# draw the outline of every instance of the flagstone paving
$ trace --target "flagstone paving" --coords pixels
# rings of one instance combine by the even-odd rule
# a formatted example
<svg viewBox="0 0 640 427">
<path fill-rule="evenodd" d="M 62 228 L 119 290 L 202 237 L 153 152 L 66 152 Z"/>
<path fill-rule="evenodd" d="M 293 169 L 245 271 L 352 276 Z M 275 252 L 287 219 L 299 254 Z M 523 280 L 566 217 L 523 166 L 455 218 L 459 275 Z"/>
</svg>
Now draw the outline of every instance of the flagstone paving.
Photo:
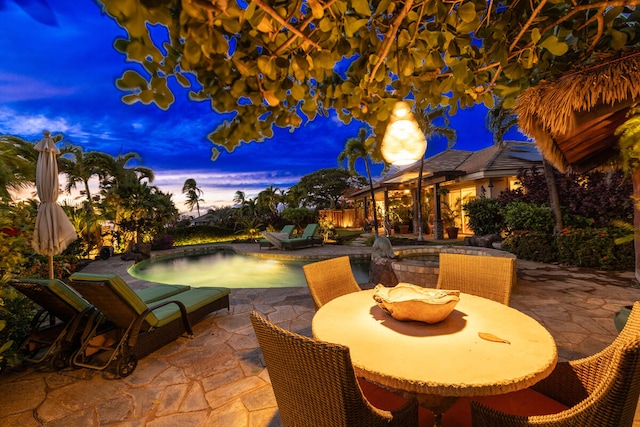
<svg viewBox="0 0 640 427">
<path fill-rule="evenodd" d="M 0 426 L 38 426 L 176 426 L 269 427 L 281 425 L 275 400 L 248 315 L 254 309 L 284 328 L 311 336 L 311 321 L 315 310 L 305 284 L 298 288 L 275 289 L 233 289 L 231 295 L 231 309 L 214 313 L 194 327 L 195 338 L 181 338 L 141 360 L 132 375 L 123 379 L 110 379 L 106 373 L 84 369 L 53 372 L 44 367 L 30 367 L 20 371 L 14 370 L 0 376 Z M 640 290 L 632 272 L 606 272 L 564 267 L 518 260 L 518 285 L 513 291 L 511 305 L 541 322 L 556 339 L 560 360 L 570 360 L 595 353 L 613 341 L 617 333 L 613 321 L 614 312 L 640 298 Z M 369 247 L 325 246 L 286 252 L 262 250 L 263 256 L 306 256 L 312 258 L 371 253 Z M 128 275 L 127 268 L 132 264 L 115 257 L 105 261 L 94 261 L 83 271 L 118 273 L 135 289 L 149 285 Z M 258 244 L 233 245 L 239 251 L 258 252 Z M 639 415 L 633 425 L 640 427 Z"/>
</svg>

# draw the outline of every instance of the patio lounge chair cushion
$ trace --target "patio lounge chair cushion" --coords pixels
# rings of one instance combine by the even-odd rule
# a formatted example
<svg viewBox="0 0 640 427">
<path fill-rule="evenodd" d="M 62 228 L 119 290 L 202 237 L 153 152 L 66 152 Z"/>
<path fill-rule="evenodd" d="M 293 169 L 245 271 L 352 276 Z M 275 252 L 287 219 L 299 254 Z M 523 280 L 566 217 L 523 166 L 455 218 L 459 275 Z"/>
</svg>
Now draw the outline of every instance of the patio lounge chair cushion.
<svg viewBox="0 0 640 427">
<path fill-rule="evenodd" d="M 152 303 L 191 289 L 190 285 L 176 285 L 162 284 L 158 284 L 153 286 L 139 290 L 135 291 L 140 298 L 147 303 Z"/>
<path fill-rule="evenodd" d="M 153 304 L 161 304 L 167 301 L 178 301 L 184 304 L 188 313 L 204 307 L 213 301 L 217 300 L 229 294 L 230 290 L 226 288 L 206 287 L 198 287 L 162 300 L 157 301 Z M 160 327 L 168 323 L 181 317 L 180 309 L 174 304 L 169 304 L 152 311 L 146 319 L 153 327 Z M 155 317 L 155 321 L 151 320 Z"/>
<path fill-rule="evenodd" d="M 132 292 L 146 304 L 152 303 L 164 299 L 191 289 L 190 285 L 181 285 L 155 284 L 150 287 L 135 291 L 118 276 L 114 274 L 100 274 L 76 273 L 72 276 L 77 280 L 100 282 L 109 282 L 111 286 L 120 289 L 125 293 Z"/>
<path fill-rule="evenodd" d="M 285 225 L 282 229 L 278 234 L 281 234 L 280 238 L 290 238 L 292 233 L 295 229 L 295 225 L 288 224 L 290 225 Z M 259 246 L 260 248 L 265 247 L 271 247 L 274 245 L 266 238 L 259 240 Z"/>
<path fill-rule="evenodd" d="M 168 301 L 179 301 L 183 303 L 189 312 L 194 311 L 212 302 L 229 294 L 230 290 L 226 288 L 209 287 L 191 288 L 167 296 L 161 299 L 155 299 L 147 304 L 139 294 L 137 293 L 117 275 L 105 275 L 82 273 L 75 273 L 70 278 L 72 284 L 77 281 L 86 282 L 104 283 L 111 289 L 132 309 L 138 314 L 142 314 L 152 306 L 160 305 Z M 152 327 L 160 327 L 180 317 L 181 315 L 178 305 L 174 304 L 169 304 L 156 310 L 150 311 L 144 320 Z M 184 289 L 182 288 L 176 288 L 175 290 Z M 169 289 L 165 287 L 161 289 Z"/>
<path fill-rule="evenodd" d="M 293 238 L 287 239 L 283 239 L 281 242 L 283 249 L 295 249 L 309 246 L 313 246 L 315 244 L 322 244 L 323 240 L 319 237 L 315 237 L 315 234 L 319 226 L 318 224 L 313 223 L 307 225 L 304 230 L 301 236 Z"/>
<path fill-rule="evenodd" d="M 50 304 L 44 299 L 48 297 L 39 298 L 25 291 L 25 287 L 20 285 L 34 284 L 49 290 L 69 306 L 72 310 L 69 314 L 72 316 L 83 311 L 91 305 L 76 292 L 61 281 L 56 279 L 35 279 L 25 278 L 18 280 L 14 287 L 24 293 L 36 303 L 49 311 L 54 315 L 62 320 L 68 320 L 66 315 L 59 312 L 52 306 L 55 302 L 49 300 Z"/>
<path fill-rule="evenodd" d="M 516 259 L 503 257 L 446 253 L 440 253 L 439 260 L 439 271 L 436 289 L 447 289 L 456 290 L 496 301 L 509 306 L 511 291 L 517 282 L 516 269 Z"/>
</svg>

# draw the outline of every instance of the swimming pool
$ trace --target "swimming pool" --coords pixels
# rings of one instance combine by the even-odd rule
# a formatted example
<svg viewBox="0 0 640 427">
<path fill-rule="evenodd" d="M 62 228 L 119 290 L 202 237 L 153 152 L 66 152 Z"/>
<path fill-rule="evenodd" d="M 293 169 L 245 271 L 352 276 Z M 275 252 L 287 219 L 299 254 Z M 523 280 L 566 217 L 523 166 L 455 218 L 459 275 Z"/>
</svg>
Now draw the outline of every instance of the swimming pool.
<svg viewBox="0 0 640 427">
<path fill-rule="evenodd" d="M 129 274 L 140 279 L 152 282 L 171 284 L 186 284 L 194 287 L 205 286 L 220 286 L 230 288 L 270 288 L 307 287 L 306 281 L 302 269 L 302 265 L 316 261 L 312 259 L 294 260 L 268 259 L 239 254 L 230 249 L 217 249 L 213 252 L 201 254 L 184 254 L 172 256 L 152 258 L 135 265 L 129 269 Z M 369 279 L 369 259 L 353 260 L 351 262 L 354 275 L 358 283 L 367 283 Z"/>
</svg>

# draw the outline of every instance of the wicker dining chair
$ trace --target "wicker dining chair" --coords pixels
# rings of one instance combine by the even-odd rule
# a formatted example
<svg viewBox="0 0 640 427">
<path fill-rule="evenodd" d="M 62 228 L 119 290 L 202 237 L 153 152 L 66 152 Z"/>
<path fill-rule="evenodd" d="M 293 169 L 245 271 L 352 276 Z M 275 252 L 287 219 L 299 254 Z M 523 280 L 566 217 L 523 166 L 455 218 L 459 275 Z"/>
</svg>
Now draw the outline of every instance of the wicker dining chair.
<svg viewBox="0 0 640 427">
<path fill-rule="evenodd" d="M 316 310 L 333 299 L 343 295 L 361 290 L 354 276 L 348 256 L 343 256 L 304 265 L 303 270 Z"/>
<path fill-rule="evenodd" d="M 512 258 L 488 256 L 446 253 L 440 253 L 438 278 L 436 288 L 441 289 L 452 289 L 482 297 L 508 305 L 510 301 L 511 291 L 517 282 L 516 273 L 516 260 Z"/>
<path fill-rule="evenodd" d="M 586 427 L 619 427 L 632 426 L 640 392 L 640 302 L 636 302 L 625 327 L 613 343 L 599 353 L 579 360 L 558 363 L 551 375 L 533 386 L 524 393 L 518 392 L 471 401 L 471 418 L 473 427 L 499 426 L 503 427 L 528 426 Z M 550 401 L 555 406 L 564 405 L 564 410 L 548 411 Z M 459 402 L 451 410 L 460 410 L 465 403 Z M 512 408 L 508 414 L 503 408 Z M 531 408 L 538 407 L 534 415 Z"/>
<path fill-rule="evenodd" d="M 254 311 L 249 315 L 260 345 L 278 406 L 282 422 L 285 427 L 332 426 L 341 427 L 418 426 L 418 403 L 414 398 L 393 411 L 381 410 L 371 405 L 365 397 L 358 383 L 352 364 L 349 349 L 345 346 L 323 342 L 287 331 L 273 324 Z"/>
</svg>

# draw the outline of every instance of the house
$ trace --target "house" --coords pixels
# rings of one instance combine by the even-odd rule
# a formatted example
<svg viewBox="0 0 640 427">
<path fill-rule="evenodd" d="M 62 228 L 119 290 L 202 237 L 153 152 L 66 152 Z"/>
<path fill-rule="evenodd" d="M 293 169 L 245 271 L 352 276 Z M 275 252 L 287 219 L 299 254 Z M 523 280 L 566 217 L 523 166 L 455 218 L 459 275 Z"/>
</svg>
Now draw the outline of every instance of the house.
<svg viewBox="0 0 640 427">
<path fill-rule="evenodd" d="M 542 157 L 537 147 L 533 143 L 506 141 L 502 146 L 494 145 L 475 152 L 451 149 L 423 160 L 422 186 L 423 230 L 427 234 L 428 228 L 435 227 L 434 233 L 436 238 L 443 238 L 443 229 L 447 220 L 454 222 L 462 234 L 469 234 L 473 232 L 467 228 L 465 214 L 461 207 L 463 203 L 480 196 L 495 198 L 503 191 L 515 188 L 517 184 L 517 176 L 520 170 L 535 167 L 542 167 Z M 417 185 L 420 167 L 420 162 L 416 162 L 374 183 L 374 191 L 379 220 L 384 219 L 386 223 L 392 225 L 397 222 L 411 226 L 417 233 Z M 371 211 L 370 188 L 366 186 L 350 194 L 349 198 L 354 200 L 356 208 L 356 224 L 362 226 L 372 219 Z M 439 212 L 438 206 L 444 207 L 443 212 Z"/>
</svg>

